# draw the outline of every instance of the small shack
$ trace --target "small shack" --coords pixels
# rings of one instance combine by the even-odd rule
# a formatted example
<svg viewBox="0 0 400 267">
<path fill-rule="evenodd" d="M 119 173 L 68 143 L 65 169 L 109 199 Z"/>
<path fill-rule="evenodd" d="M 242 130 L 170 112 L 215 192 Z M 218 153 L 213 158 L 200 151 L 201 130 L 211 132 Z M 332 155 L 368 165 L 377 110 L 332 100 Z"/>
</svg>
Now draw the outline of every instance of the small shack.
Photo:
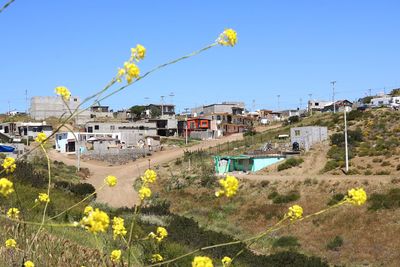
<svg viewBox="0 0 400 267">
<path fill-rule="evenodd" d="M 285 158 L 283 155 L 279 156 L 258 156 L 242 155 L 237 156 L 215 156 L 214 158 L 215 170 L 217 174 L 222 174 L 230 172 L 238 171 L 245 172 L 256 172 L 260 170 L 278 162 Z"/>
</svg>

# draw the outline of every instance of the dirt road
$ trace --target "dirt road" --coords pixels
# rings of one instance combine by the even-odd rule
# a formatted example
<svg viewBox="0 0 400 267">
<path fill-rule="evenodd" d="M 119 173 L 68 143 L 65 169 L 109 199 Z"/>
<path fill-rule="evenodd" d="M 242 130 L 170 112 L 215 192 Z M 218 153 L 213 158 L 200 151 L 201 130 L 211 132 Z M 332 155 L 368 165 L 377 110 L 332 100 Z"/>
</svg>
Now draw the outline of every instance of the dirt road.
<svg viewBox="0 0 400 267">
<path fill-rule="evenodd" d="M 151 157 L 140 159 L 125 165 L 117 166 L 108 166 L 105 162 L 87 161 L 81 162 L 81 167 L 89 168 L 91 175 L 87 182 L 92 184 L 98 190 L 104 182 L 104 178 L 108 175 L 115 175 L 118 179 L 118 183 L 114 188 L 105 187 L 104 189 L 97 193 L 97 202 L 107 203 L 109 206 L 116 207 L 131 207 L 139 202 L 138 194 L 133 188 L 133 182 L 138 177 L 148 168 L 149 158 L 151 166 L 168 162 L 169 162 L 184 155 L 184 150 L 195 151 L 193 150 L 204 149 L 228 142 L 243 139 L 243 134 L 235 134 L 220 139 L 203 141 L 199 144 L 186 148 L 175 148 L 154 153 Z M 69 165 L 76 165 L 76 160 L 75 156 L 67 156 L 59 153 L 53 150 L 50 154 L 51 159 L 61 161 Z"/>
</svg>

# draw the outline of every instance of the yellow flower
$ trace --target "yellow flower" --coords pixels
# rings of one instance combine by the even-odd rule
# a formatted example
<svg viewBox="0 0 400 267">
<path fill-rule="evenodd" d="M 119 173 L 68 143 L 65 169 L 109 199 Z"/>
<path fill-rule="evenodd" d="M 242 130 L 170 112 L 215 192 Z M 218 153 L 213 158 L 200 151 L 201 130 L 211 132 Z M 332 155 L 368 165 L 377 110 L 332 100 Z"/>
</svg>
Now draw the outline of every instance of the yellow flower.
<svg viewBox="0 0 400 267">
<path fill-rule="evenodd" d="M 150 197 L 152 193 L 150 188 L 146 186 L 142 186 L 139 191 L 139 196 L 141 200 L 145 200 L 143 199 L 148 198 Z"/>
<path fill-rule="evenodd" d="M 193 261 L 192 263 L 192 267 L 213 267 L 213 265 L 212 261 L 209 257 L 203 256 L 196 256 Z"/>
<path fill-rule="evenodd" d="M 7 217 L 8 217 L 12 219 L 19 219 L 19 216 L 20 212 L 18 208 L 10 208 L 7 212 Z"/>
<path fill-rule="evenodd" d="M 104 232 L 106 231 L 108 227 L 110 222 L 109 217 L 106 213 L 97 208 L 93 211 L 92 211 L 86 216 L 81 220 L 81 223 L 88 231 L 93 233 Z"/>
<path fill-rule="evenodd" d="M 46 134 L 42 132 L 40 132 L 35 139 L 36 142 L 40 143 L 44 143 L 47 138 Z"/>
<path fill-rule="evenodd" d="M 220 179 L 219 182 L 223 189 L 218 190 L 215 194 L 217 197 L 224 195 L 228 196 L 226 197 L 231 197 L 235 195 L 238 189 L 239 183 L 236 177 L 229 175 L 227 175 L 225 179 Z"/>
<path fill-rule="evenodd" d="M 217 40 L 220 45 L 227 46 L 232 46 L 236 45 L 237 41 L 237 33 L 232 29 L 226 29 L 219 37 Z"/>
<path fill-rule="evenodd" d="M 144 183 L 151 183 L 155 182 L 157 178 L 157 174 L 154 170 L 150 169 L 147 169 L 144 174 L 141 178 Z"/>
<path fill-rule="evenodd" d="M 137 66 L 137 65 L 131 62 L 126 62 L 125 61 L 124 66 L 126 73 L 126 79 L 128 83 L 131 83 L 132 81 L 140 76 L 140 70 Z"/>
<path fill-rule="evenodd" d="M 0 181 L 0 194 L 1 194 L 5 197 L 6 197 L 10 194 L 14 192 L 13 183 L 6 178 L 1 178 Z"/>
<path fill-rule="evenodd" d="M 123 237 L 124 236 L 126 235 L 127 231 L 125 227 L 124 226 L 124 219 L 119 217 L 114 217 L 113 220 L 113 226 L 112 224 L 113 232 L 113 236 L 114 240 L 119 236 Z"/>
<path fill-rule="evenodd" d="M 125 74 L 126 73 L 125 69 L 123 69 L 119 68 L 117 75 L 117 81 L 119 82 L 123 81 L 121 79 Z"/>
<path fill-rule="evenodd" d="M 148 235 L 149 237 L 154 239 L 158 242 L 160 242 L 165 238 L 169 235 L 168 234 L 167 230 L 163 227 L 157 227 L 157 229 L 156 234 L 152 232 Z"/>
<path fill-rule="evenodd" d="M 87 215 L 92 212 L 93 212 L 93 207 L 91 206 L 86 206 L 84 210 L 84 214 Z"/>
<path fill-rule="evenodd" d="M 5 241 L 6 248 L 15 248 L 17 244 L 17 242 L 13 239 L 9 239 Z"/>
<path fill-rule="evenodd" d="M 139 44 L 134 48 L 131 48 L 131 60 L 135 60 L 138 61 L 144 59 L 146 52 L 146 48 L 143 46 Z"/>
<path fill-rule="evenodd" d="M 105 178 L 105 182 L 108 186 L 113 187 L 117 184 L 117 178 L 114 176 L 110 175 Z"/>
<path fill-rule="evenodd" d="M 230 257 L 225 256 L 222 260 L 223 267 L 226 267 L 231 266 L 232 260 Z"/>
<path fill-rule="evenodd" d="M 3 162 L 2 165 L 2 166 L 6 171 L 6 173 L 10 173 L 14 172 L 14 171 L 16 168 L 15 159 L 10 157 L 6 157 Z"/>
<path fill-rule="evenodd" d="M 55 90 L 56 94 L 62 96 L 64 100 L 69 101 L 71 95 L 70 91 L 65 87 L 63 86 L 59 86 L 55 88 Z"/>
<path fill-rule="evenodd" d="M 111 253 L 110 257 L 111 261 L 115 262 L 119 262 L 121 257 L 122 252 L 120 251 L 122 250 L 113 250 Z"/>
<path fill-rule="evenodd" d="M 159 254 L 153 254 L 152 257 L 151 262 L 154 263 L 160 262 L 164 260 L 164 258 Z"/>
<path fill-rule="evenodd" d="M 31 261 L 27 261 L 24 263 L 24 267 L 34 267 L 35 266 L 33 262 Z"/>
<path fill-rule="evenodd" d="M 35 199 L 36 204 L 38 202 L 44 203 L 48 203 L 50 202 L 50 198 L 49 198 L 48 194 L 44 193 L 39 193 L 38 197 L 39 198 Z"/>
<path fill-rule="evenodd" d="M 303 212 L 303 208 L 301 206 L 297 205 L 293 205 L 293 206 L 289 208 L 289 210 L 287 214 L 288 217 L 291 221 L 302 218 Z"/>
<path fill-rule="evenodd" d="M 348 196 L 346 196 L 346 200 L 350 203 L 354 205 L 362 205 L 366 202 L 367 198 L 367 195 L 363 188 L 358 188 L 354 189 L 355 188 L 348 190 Z"/>
</svg>

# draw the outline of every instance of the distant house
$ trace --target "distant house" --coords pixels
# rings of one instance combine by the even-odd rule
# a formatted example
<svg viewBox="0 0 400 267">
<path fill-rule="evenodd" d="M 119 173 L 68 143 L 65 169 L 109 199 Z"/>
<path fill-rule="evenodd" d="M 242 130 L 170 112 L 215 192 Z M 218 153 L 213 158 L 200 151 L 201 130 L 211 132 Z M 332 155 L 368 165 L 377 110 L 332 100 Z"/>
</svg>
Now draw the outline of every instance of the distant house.
<svg viewBox="0 0 400 267">
<path fill-rule="evenodd" d="M 314 111 L 322 111 L 325 107 L 333 104 L 333 102 L 332 101 L 318 100 L 309 100 L 308 103 L 308 110 L 309 112 Z"/>
<path fill-rule="evenodd" d="M 55 134 L 55 147 L 56 151 L 63 153 L 75 153 L 78 151 L 83 151 L 86 147 L 86 143 L 91 141 L 103 139 L 112 140 L 111 142 L 115 143 L 115 139 L 120 141 L 121 133 L 99 133 L 77 132 L 59 132 Z"/>
<path fill-rule="evenodd" d="M 194 116 L 207 115 L 212 114 L 223 113 L 239 115 L 243 114 L 243 113 L 245 106 L 243 102 L 223 102 L 221 103 L 206 105 L 198 107 L 192 109 L 191 112 Z"/>
<path fill-rule="evenodd" d="M 186 131 L 188 136 L 189 137 L 200 139 L 208 139 L 213 138 L 213 134 L 211 130 L 210 131 L 211 125 L 211 120 L 205 118 L 197 117 L 195 118 L 187 118 L 187 121 L 185 120 L 178 121 L 178 134 L 181 136 L 186 136 Z"/>
<path fill-rule="evenodd" d="M 95 105 L 97 106 L 91 106 L 90 109 L 90 118 L 113 118 L 113 111 L 111 110 L 109 110 L 109 106 Z"/>
<path fill-rule="evenodd" d="M 50 136 L 53 132 L 52 126 L 45 123 L 47 122 L 9 122 L 5 123 L 0 123 L 0 133 L 4 134 L 11 139 L 16 139 L 14 140 L 22 139 L 26 139 L 28 138 L 32 140 L 36 138 L 38 134 L 42 132 L 46 134 L 46 136 Z"/>
<path fill-rule="evenodd" d="M 152 109 L 157 109 L 160 111 L 160 115 L 175 115 L 175 105 L 171 104 L 150 104 L 146 106 L 145 107 L 145 112 L 148 117 L 149 117 L 152 115 L 150 114 Z"/>
<path fill-rule="evenodd" d="M 328 139 L 328 132 L 327 127 L 313 126 L 307 126 L 305 127 L 295 127 L 290 129 L 291 145 L 294 147 L 298 147 L 307 151 L 315 144 L 316 144 Z"/>
<path fill-rule="evenodd" d="M 376 107 L 389 106 L 391 102 L 392 98 L 391 96 L 385 95 L 381 95 L 383 96 L 376 97 L 371 99 L 371 106 Z"/>
<path fill-rule="evenodd" d="M 223 174 L 236 171 L 243 172 L 256 172 L 260 170 L 278 162 L 285 158 L 282 156 L 266 156 L 241 155 L 237 156 L 214 156 L 214 162 L 215 170 L 217 174 Z"/>
<path fill-rule="evenodd" d="M 347 112 L 348 111 L 351 111 L 353 104 L 353 103 L 347 100 L 340 100 L 335 102 L 335 109 L 338 112 L 343 112 L 346 107 Z M 332 104 L 326 106 L 320 111 L 325 112 L 333 112 L 334 110 L 334 105 Z"/>
</svg>

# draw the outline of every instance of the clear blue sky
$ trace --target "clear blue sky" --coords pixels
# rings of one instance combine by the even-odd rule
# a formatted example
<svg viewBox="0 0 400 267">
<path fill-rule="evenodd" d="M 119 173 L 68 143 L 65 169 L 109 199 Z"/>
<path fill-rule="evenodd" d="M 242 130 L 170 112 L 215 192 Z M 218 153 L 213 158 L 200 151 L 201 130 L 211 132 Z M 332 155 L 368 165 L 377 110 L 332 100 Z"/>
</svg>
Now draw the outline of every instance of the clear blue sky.
<svg viewBox="0 0 400 267">
<path fill-rule="evenodd" d="M 277 109 L 277 95 L 280 94 L 281 108 L 297 108 L 302 97 L 304 107 L 310 93 L 317 99 L 331 99 L 331 80 L 337 80 L 337 98 L 354 99 L 363 96 L 371 88 L 373 93 L 400 86 L 400 21 L 398 17 L 400 1 L 353 1 L 343 0 L 285 1 L 179 0 L 157 1 L 99 0 L 93 1 L 63 0 L 16 0 L 10 7 L 0 14 L 0 112 L 8 111 L 8 100 L 12 109 L 25 110 L 25 89 L 30 97 L 37 95 L 53 95 L 55 85 L 66 85 L 76 96 L 85 97 L 101 88 L 129 56 L 131 47 L 139 43 L 147 47 L 147 58 L 140 65 L 142 73 L 158 64 L 185 54 L 212 42 L 224 28 L 231 27 L 238 32 L 239 41 L 237 47 L 218 47 L 189 60 L 167 68 L 157 73 L 102 103 L 117 109 L 144 103 L 147 96 L 151 99 L 146 102 L 159 102 L 161 95 L 175 94 L 173 101 L 181 111 L 186 107 L 228 100 L 244 101 L 251 110 L 253 98 L 257 108 Z"/>
</svg>

